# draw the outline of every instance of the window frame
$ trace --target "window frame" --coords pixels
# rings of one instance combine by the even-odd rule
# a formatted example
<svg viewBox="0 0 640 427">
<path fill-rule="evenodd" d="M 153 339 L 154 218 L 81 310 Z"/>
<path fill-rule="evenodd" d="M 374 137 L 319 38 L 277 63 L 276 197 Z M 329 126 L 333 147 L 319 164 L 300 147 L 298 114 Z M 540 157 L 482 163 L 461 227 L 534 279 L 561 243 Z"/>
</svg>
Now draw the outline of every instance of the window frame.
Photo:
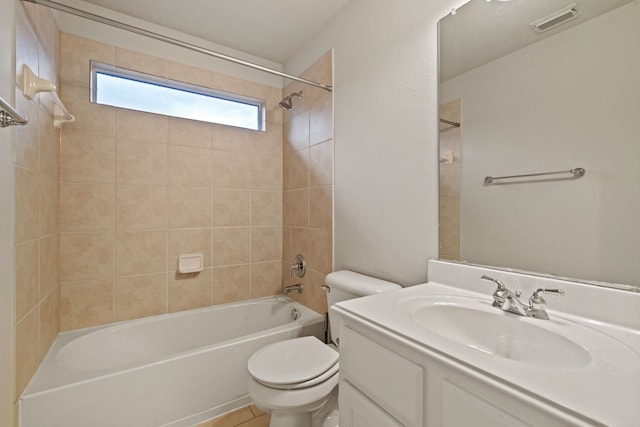
<svg viewBox="0 0 640 427">
<path fill-rule="evenodd" d="M 90 101 L 99 105 L 106 105 L 126 109 L 180 118 L 187 120 L 193 120 L 257 131 L 266 131 L 266 102 L 265 100 L 218 90 L 153 75 L 91 60 L 90 63 Z M 138 109 L 127 106 L 121 106 L 109 104 L 104 104 L 97 101 L 98 88 L 97 80 L 98 74 L 101 74 L 124 79 L 189 93 L 257 107 L 256 127 L 252 128 L 213 121 L 177 116 L 166 113 L 160 113 Z"/>
</svg>

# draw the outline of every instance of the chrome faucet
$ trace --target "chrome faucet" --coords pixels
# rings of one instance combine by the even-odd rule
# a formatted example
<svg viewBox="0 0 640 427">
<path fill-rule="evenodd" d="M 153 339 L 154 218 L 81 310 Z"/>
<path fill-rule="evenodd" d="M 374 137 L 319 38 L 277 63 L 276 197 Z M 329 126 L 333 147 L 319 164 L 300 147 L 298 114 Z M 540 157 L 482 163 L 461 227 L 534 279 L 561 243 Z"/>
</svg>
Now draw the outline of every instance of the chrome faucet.
<svg viewBox="0 0 640 427">
<path fill-rule="evenodd" d="M 298 254 L 295 258 L 294 262 L 290 268 L 289 273 L 291 279 L 291 276 L 292 278 L 294 271 L 297 276 L 301 278 L 305 275 L 306 271 L 306 263 L 302 255 Z"/>
<path fill-rule="evenodd" d="M 298 254 L 295 258 L 294 262 L 290 267 L 289 271 L 290 283 L 294 273 L 300 278 L 304 276 L 306 272 L 306 263 L 302 255 Z M 283 285 L 283 294 L 294 293 L 303 293 L 303 284 L 301 283 L 287 286 Z"/>
<path fill-rule="evenodd" d="M 499 308 L 502 310 L 524 316 L 528 316 L 526 306 L 518 299 L 521 295 L 520 291 L 513 292 L 506 287 L 501 281 L 485 275 L 482 275 L 481 279 L 493 282 L 497 285 L 497 289 L 493 292 L 493 307 Z"/>
<path fill-rule="evenodd" d="M 548 320 L 549 317 L 546 311 L 546 302 L 542 296 L 545 293 L 553 295 L 564 295 L 564 291 L 560 289 L 546 289 L 540 288 L 535 291 L 528 301 L 528 305 L 522 303 L 519 299 L 521 295 L 520 291 L 513 292 L 506 287 L 501 281 L 483 274 L 481 279 L 490 281 L 496 284 L 497 287 L 493 294 L 494 301 L 492 306 L 507 312 L 513 313 L 522 316 Z"/>
<path fill-rule="evenodd" d="M 543 294 L 547 294 L 559 296 L 563 296 L 565 292 L 561 289 L 550 289 L 538 288 L 529 299 L 529 303 L 528 312 L 530 317 L 532 317 L 546 320 L 550 319 L 546 311 L 546 302 L 542 295 Z"/>
<path fill-rule="evenodd" d="M 303 291 L 303 284 L 299 283 L 297 284 L 288 286 L 284 286 L 283 290 L 284 294 L 293 293 L 302 293 Z"/>
</svg>

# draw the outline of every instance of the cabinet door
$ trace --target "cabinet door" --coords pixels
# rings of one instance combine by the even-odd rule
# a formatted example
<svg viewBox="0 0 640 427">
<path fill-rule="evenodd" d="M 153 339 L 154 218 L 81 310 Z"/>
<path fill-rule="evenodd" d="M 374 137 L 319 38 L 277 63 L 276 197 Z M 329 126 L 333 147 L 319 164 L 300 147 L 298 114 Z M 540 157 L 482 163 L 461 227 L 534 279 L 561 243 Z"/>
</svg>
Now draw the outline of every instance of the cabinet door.
<svg viewBox="0 0 640 427">
<path fill-rule="evenodd" d="M 442 427 L 449 427 L 470 426 L 479 427 L 525 427 L 531 425 L 509 413 L 506 409 L 511 407 L 508 402 L 489 402 L 483 398 L 448 381 L 442 382 Z"/>
<path fill-rule="evenodd" d="M 549 412 L 536 401 L 515 391 L 497 388 L 482 380 L 470 376 L 460 371 L 452 369 L 434 361 L 429 361 L 429 369 L 427 410 L 428 418 L 426 426 L 451 427 L 469 426 L 478 427 L 565 427 L 584 424 L 561 419 Z"/>
<path fill-rule="evenodd" d="M 341 330 L 340 365 L 340 378 L 347 381 L 360 392 L 405 426 L 412 427 L 422 427 L 423 423 L 424 381 L 425 374 L 421 366 L 390 350 L 345 325 Z"/>
<path fill-rule="evenodd" d="M 339 387 L 339 423 L 340 427 L 402 427 L 402 425 L 375 404 L 360 393 L 346 381 L 341 380 Z"/>
</svg>

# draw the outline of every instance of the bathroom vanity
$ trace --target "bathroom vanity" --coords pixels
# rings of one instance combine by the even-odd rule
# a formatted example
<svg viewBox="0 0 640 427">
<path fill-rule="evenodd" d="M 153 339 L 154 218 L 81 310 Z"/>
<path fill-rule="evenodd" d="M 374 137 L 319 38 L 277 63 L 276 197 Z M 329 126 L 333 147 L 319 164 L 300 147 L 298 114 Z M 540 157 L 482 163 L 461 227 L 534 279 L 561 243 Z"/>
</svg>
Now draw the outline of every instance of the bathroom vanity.
<svg viewBox="0 0 640 427">
<path fill-rule="evenodd" d="M 546 426 L 638 426 L 640 420 L 640 293 L 590 286 L 570 281 L 440 261 L 429 261 L 429 283 L 385 294 L 346 301 L 331 308 L 339 316 L 341 327 L 340 358 L 340 426 Z M 495 285 L 480 278 L 484 275 L 493 276 L 514 292 L 519 291 L 523 302 L 538 289 L 563 289 L 564 297 L 547 297 L 548 320 L 512 314 L 492 305 Z"/>
</svg>

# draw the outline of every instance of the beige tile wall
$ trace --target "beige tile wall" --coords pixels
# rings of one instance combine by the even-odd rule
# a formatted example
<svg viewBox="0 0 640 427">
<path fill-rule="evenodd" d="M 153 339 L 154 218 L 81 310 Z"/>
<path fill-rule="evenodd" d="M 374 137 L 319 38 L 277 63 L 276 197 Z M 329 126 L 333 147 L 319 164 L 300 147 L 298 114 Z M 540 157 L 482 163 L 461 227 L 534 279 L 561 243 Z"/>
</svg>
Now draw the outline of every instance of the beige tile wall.
<svg viewBox="0 0 640 427">
<path fill-rule="evenodd" d="M 23 63 L 27 65 L 38 75 L 57 83 L 58 30 L 50 10 L 28 3 L 16 2 L 16 100 L 17 110 L 24 114 L 29 122 L 26 126 L 16 128 L 15 158 L 16 190 L 15 210 L 16 220 L 15 260 L 15 390 L 14 401 L 17 409 L 18 398 L 29 382 L 59 331 L 59 304 L 58 243 L 59 239 L 58 208 L 59 131 L 53 126 L 50 101 L 48 94 L 39 95 L 33 100 L 26 99 L 22 92 Z"/>
<path fill-rule="evenodd" d="M 292 110 L 284 113 L 285 142 L 284 147 L 284 219 L 283 240 L 284 244 L 282 277 L 283 283 L 292 284 L 300 282 L 305 286 L 302 295 L 290 294 L 307 306 L 321 313 L 327 312 L 326 298 L 320 286 L 324 283 L 325 275 L 332 271 L 333 261 L 333 100 L 331 92 L 293 82 L 285 88 L 284 95 L 302 90 L 304 98 L 300 101 L 294 98 Z M 305 71 L 301 77 L 332 85 L 332 52 L 328 52 Z M 302 254 L 307 262 L 307 274 L 301 279 L 296 276 L 289 278 L 289 268 L 297 254 Z"/>
<path fill-rule="evenodd" d="M 16 403 L 59 331 L 280 293 L 281 283 L 289 283 L 288 267 L 295 254 L 302 253 L 308 261 L 308 274 L 303 280 L 306 293 L 293 296 L 319 312 L 326 312 L 326 302 L 320 287 L 332 266 L 332 95 L 322 90 L 290 84 L 284 94 L 303 89 L 304 97 L 286 117 L 277 106 L 283 91 L 65 34 L 60 36 L 49 9 L 27 3 L 17 3 L 17 108 L 31 120 L 29 126 L 17 129 L 15 166 L 16 180 L 16 380 Z M 267 100 L 267 132 L 258 132 L 89 104 L 89 59 Z M 33 102 L 21 96 L 22 64 L 28 64 L 37 74 L 58 83 L 63 101 L 78 120 L 64 126 L 62 135 L 53 126 L 48 97 L 39 94 Z M 192 252 L 203 252 L 206 271 L 193 275 L 175 274 L 177 255 Z M 332 84 L 332 54 L 328 53 L 304 73 L 304 77 Z M 283 153 L 283 129 L 287 139 Z"/>
<path fill-rule="evenodd" d="M 441 162 L 439 172 L 440 183 L 439 208 L 439 257 L 445 259 L 460 260 L 460 204 L 461 156 L 461 127 L 454 127 L 444 123 L 440 123 L 440 157 L 447 151 L 451 151 L 453 155 L 453 163 L 447 163 Z M 461 119 L 461 100 L 455 100 L 440 106 L 440 117 L 447 120 L 460 123 Z"/>
<path fill-rule="evenodd" d="M 282 142 L 283 138 L 282 113 L 278 105 L 283 90 L 253 83 L 62 33 L 61 38 L 61 69 L 62 99 L 78 120 L 62 129 L 60 163 L 60 227 L 61 329 L 66 330 L 275 294 L 281 291 L 283 190 Z M 97 105 L 89 102 L 89 63 L 91 59 L 168 78 L 267 100 L 267 132 L 260 132 Z M 203 252 L 205 270 L 200 274 L 183 275 L 175 273 L 178 254 Z"/>
</svg>

